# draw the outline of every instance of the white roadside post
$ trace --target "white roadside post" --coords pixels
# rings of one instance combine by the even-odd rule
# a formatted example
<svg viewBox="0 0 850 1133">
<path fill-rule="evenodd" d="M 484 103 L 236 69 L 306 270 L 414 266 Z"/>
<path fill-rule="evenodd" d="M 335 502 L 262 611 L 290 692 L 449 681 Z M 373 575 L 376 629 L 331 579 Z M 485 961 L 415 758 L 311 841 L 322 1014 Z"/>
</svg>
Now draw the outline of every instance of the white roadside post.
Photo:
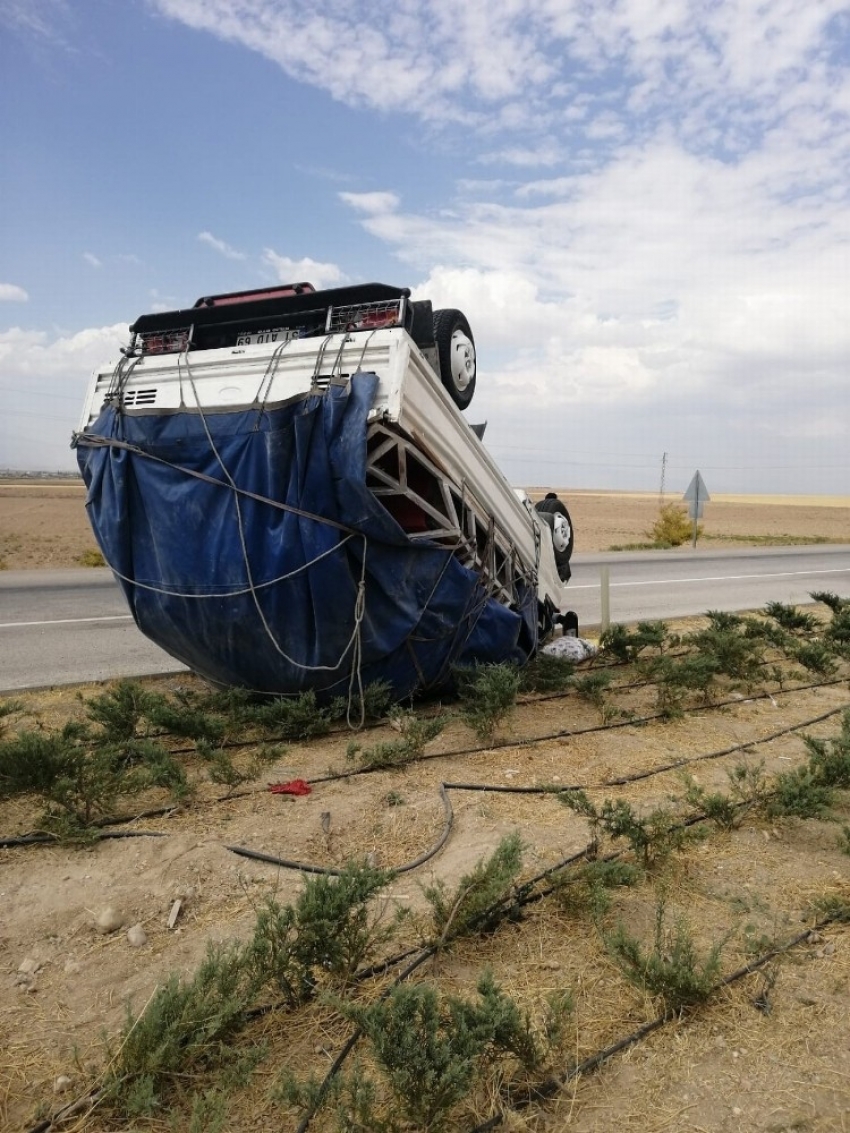
<svg viewBox="0 0 850 1133">
<path fill-rule="evenodd" d="M 600 632 L 603 633 L 610 627 L 610 574 L 608 565 L 602 565 L 600 573 Z"/>
<path fill-rule="evenodd" d="M 683 501 L 689 503 L 688 516 L 694 520 L 692 547 L 697 545 L 698 521 L 703 515 L 704 504 L 710 501 L 710 495 L 698 469 L 694 475 L 683 497 Z"/>
</svg>

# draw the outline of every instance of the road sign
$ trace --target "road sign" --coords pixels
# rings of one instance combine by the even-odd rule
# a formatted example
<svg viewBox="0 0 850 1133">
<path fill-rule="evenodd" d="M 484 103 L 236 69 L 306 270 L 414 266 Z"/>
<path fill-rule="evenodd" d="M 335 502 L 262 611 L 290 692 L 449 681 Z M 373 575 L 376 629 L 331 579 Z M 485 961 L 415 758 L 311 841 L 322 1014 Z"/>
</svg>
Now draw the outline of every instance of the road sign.
<svg viewBox="0 0 850 1133">
<path fill-rule="evenodd" d="M 710 495 L 698 469 L 694 475 L 682 499 L 687 502 L 710 502 Z"/>
<path fill-rule="evenodd" d="M 697 536 L 697 522 L 703 515 L 704 504 L 710 501 L 710 496 L 698 469 L 694 475 L 683 497 L 684 501 L 688 503 L 688 515 L 694 522 L 693 545 L 696 546 Z"/>
</svg>

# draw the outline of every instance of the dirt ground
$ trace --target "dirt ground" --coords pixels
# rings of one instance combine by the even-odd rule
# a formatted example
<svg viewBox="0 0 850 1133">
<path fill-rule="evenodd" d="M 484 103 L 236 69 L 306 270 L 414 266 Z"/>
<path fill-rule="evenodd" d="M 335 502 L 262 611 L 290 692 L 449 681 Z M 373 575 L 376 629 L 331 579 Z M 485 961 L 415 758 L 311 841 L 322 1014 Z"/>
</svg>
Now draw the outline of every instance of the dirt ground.
<svg viewBox="0 0 850 1133">
<path fill-rule="evenodd" d="M 0 569 L 58 568 L 86 565 L 87 557 L 97 553 L 97 547 L 85 515 L 85 489 L 80 480 L 6 480 L 0 480 Z M 702 545 L 709 548 L 733 545 L 743 546 L 798 541 L 850 542 L 850 496 L 811 497 L 717 496 L 704 509 Z M 657 516 L 659 499 L 656 494 L 577 491 L 562 489 L 560 495 L 568 502 L 576 533 L 576 551 L 595 552 L 644 541 Z M 544 490 L 529 489 L 534 499 Z"/>
<path fill-rule="evenodd" d="M 321 782 L 329 772 L 346 770 L 347 733 L 295 745 L 254 784 L 232 796 L 202 778 L 195 799 L 167 814 L 119 828 L 125 833 L 162 835 L 105 841 L 89 848 L 35 846 L 0 849 L 0 978 L 6 987 L 0 1008 L 0 1127 L 22 1131 L 97 1085 L 106 1063 L 104 1036 L 119 1032 L 129 1004 L 138 1012 L 170 972 L 191 976 L 210 942 L 249 937 L 258 905 L 267 894 L 286 904 L 302 882 L 298 872 L 236 856 L 232 847 L 246 847 L 297 862 L 330 867 L 369 853 L 381 867 L 402 867 L 435 843 L 446 821 L 439 783 L 503 787 L 582 785 L 593 797 L 626 798 L 637 807 L 663 804 L 683 790 L 679 771 L 660 772 L 624 787 L 611 781 L 689 758 L 694 777 L 708 789 L 722 789 L 726 771 L 742 758 L 771 775 L 802 761 L 801 733 L 833 737 L 849 700 L 846 676 L 842 682 L 750 700 L 742 695 L 723 709 L 694 712 L 673 723 L 630 724 L 598 732 L 600 712 L 574 695 L 522 704 L 491 745 L 481 744 L 464 724 L 455 721 L 428 749 L 430 759 L 405 769 Z M 717 996 L 710 1005 L 671 1023 L 597 1072 L 575 1080 L 548 1104 L 506 1126 L 514 1129 L 639 1130 L 845 1130 L 850 1102 L 850 937 L 847 924 L 835 924 Z M 672 916 L 687 915 L 702 949 L 727 936 L 722 968 L 727 974 L 815 922 L 817 901 L 850 898 L 848 858 L 839 848 L 840 823 L 850 820 L 846 798 L 831 821 L 755 818 L 734 831 L 709 833 L 615 903 L 614 912 L 646 940 L 661 892 Z M 490 936 L 461 943 L 424 974 L 446 988 L 470 996 L 482 968 L 490 966 L 502 986 L 533 1012 L 548 991 L 568 988 L 575 999 L 573 1030 L 562 1060 L 568 1065 L 631 1033 L 659 1009 L 626 981 L 606 954 L 592 922 L 552 897 Z M 389 903 L 423 916 L 422 886 L 441 877 L 451 886 L 514 829 L 525 843 L 525 877 L 585 848 L 587 824 L 550 797 L 448 787 L 454 819 L 450 839 L 433 860 L 390 885 Z M 347 1035 L 323 1013 L 303 1009 L 299 1017 L 269 1016 L 256 1030 L 270 1051 L 251 1083 L 232 1096 L 226 1130 L 295 1129 L 297 1115 L 269 1099 L 269 1089 L 284 1066 L 323 1074 Z M 26 710 L 48 727 L 81 712 L 81 700 L 103 690 L 94 687 L 25 696 Z M 7 838 L 38 827 L 38 803 L 25 799 L 0 802 L 0 833 Z M 300 798 L 270 794 L 265 785 L 297 777 L 315 781 L 310 795 Z M 623 689 L 611 701 L 641 716 L 650 710 L 646 689 Z M 119 930 L 101 935 L 95 923 L 107 907 L 118 914 Z M 71 1129 L 115 1128 L 96 1111 Z M 755 745 L 745 752 L 706 760 L 706 756 L 743 744 Z M 147 942 L 134 948 L 127 932 L 141 924 Z M 176 1127 L 155 1119 L 133 1128 L 156 1130 Z M 184 902 L 175 927 L 167 928 L 177 898 Z M 147 686 L 177 690 L 175 679 Z M 134 805 L 164 803 L 153 795 Z"/>
<path fill-rule="evenodd" d="M 300 871 L 240 857 L 233 848 L 247 847 L 304 865 L 335 866 L 367 854 L 381 867 L 401 868 L 438 842 L 452 810 L 451 835 L 432 859 L 391 883 L 388 904 L 414 913 L 405 931 L 413 943 L 425 929 L 423 886 L 442 878 L 450 887 L 515 829 L 524 842 L 524 878 L 586 849 L 589 825 L 550 795 L 506 793 L 496 787 L 581 786 L 594 800 L 625 799 L 638 809 L 669 805 L 684 792 L 681 763 L 706 790 L 724 790 L 734 766 L 762 767 L 767 778 L 800 765 L 806 756 L 801 736 L 834 737 L 850 701 L 847 663 L 827 680 L 801 674 L 763 690 L 735 688 L 667 723 L 656 718 L 655 689 L 617 674 L 603 706 L 572 690 L 551 699 L 525 698 L 487 744 L 455 715 L 427 749 L 428 758 L 401 769 L 333 778 L 350 770 L 348 730 L 289 745 L 257 780 L 227 795 L 193 753 L 184 758 L 196 793 L 181 806 L 116 828 L 132 837 L 105 840 L 88 847 L 7 845 L 0 859 L 0 1129 L 28 1130 L 97 1086 L 109 1062 L 104 1039 L 120 1032 L 129 1006 L 139 1013 L 171 972 L 191 976 L 210 942 L 247 938 L 266 895 L 288 903 L 304 882 Z M 602 1131 L 846 1131 L 850 1128 L 850 925 L 834 922 L 691 1011 L 563 1087 L 549 1103 L 506 1115 L 504 1129 Z M 824 819 L 769 818 L 760 812 L 728 832 L 711 828 L 628 891 L 616 891 L 608 916 L 648 942 L 659 899 L 672 917 L 687 917 L 701 951 L 724 939 L 722 970 L 726 975 L 810 928 L 830 901 L 850 906 L 850 862 L 840 833 L 850 821 L 847 791 Z M 534 1015 L 548 992 L 568 989 L 575 1005 L 559 1066 L 568 1067 L 628 1035 L 658 1014 L 658 1003 L 623 979 L 591 918 L 554 895 L 531 906 L 490 935 L 462 941 L 419 973 L 446 990 L 472 997 L 480 971 L 489 966 L 502 987 Z M 323 1005 L 270 1013 L 252 1024 L 251 1042 L 264 1042 L 267 1052 L 250 1080 L 231 1086 L 223 1129 L 234 1133 L 297 1128 L 298 1114 L 270 1096 L 283 1067 L 323 1075 L 351 1031 Z M 87 529 L 79 484 L 0 484 L 0 552 L 7 568 L 72 566 L 95 545 Z M 706 528 L 731 535 L 849 538 L 850 499 L 814 503 L 719 500 L 706 509 Z M 581 492 L 568 495 L 583 551 L 639 540 L 655 514 L 657 497 Z M 50 731 L 85 714 L 85 704 L 106 685 L 26 693 L 6 721 L 6 737 L 25 727 Z M 41 802 L 27 796 L 0 800 L 0 837 L 9 840 L 38 828 Z M 120 1128 L 95 1108 L 52 1127 L 93 1131 Z M 471 1129 L 492 1112 L 495 1097 L 472 1099 L 451 1129 Z M 189 1128 L 183 1111 L 133 1123 L 138 1132 Z M 170 695 L 203 687 L 189 675 L 144 682 Z M 266 785 L 298 778 L 312 781 L 307 797 L 271 794 Z M 133 814 L 169 803 L 163 791 L 124 803 Z M 95 923 L 111 907 L 121 927 L 103 934 Z M 384 726 L 363 735 L 367 745 L 396 735 Z M 127 931 L 140 924 L 146 941 L 134 947 Z M 311 1128 L 324 1132 L 335 1127 L 319 1118 Z M 179 915 L 170 929 L 169 916 L 179 898 Z"/>
</svg>

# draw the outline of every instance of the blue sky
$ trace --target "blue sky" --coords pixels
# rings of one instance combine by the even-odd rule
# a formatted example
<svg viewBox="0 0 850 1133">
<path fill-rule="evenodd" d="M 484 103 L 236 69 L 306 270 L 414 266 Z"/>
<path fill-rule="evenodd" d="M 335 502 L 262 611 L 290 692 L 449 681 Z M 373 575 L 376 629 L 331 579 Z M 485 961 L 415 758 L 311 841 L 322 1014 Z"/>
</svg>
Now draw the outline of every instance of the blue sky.
<svg viewBox="0 0 850 1133">
<path fill-rule="evenodd" d="M 656 489 L 666 451 L 668 490 L 684 490 L 697 467 L 712 492 L 849 493 L 850 480 L 850 3 L 830 0 L 498 0 L 464 6 L 444 0 L 0 0 L 0 407 L 0 468 L 73 469 L 69 443 L 91 369 L 113 357 L 129 323 L 145 311 L 189 305 L 202 294 L 304 278 L 319 286 L 374 279 L 411 286 L 438 307 L 459 307 L 468 315 L 478 346 L 480 380 L 470 416 L 488 422 L 488 445 L 514 484 Z"/>
</svg>

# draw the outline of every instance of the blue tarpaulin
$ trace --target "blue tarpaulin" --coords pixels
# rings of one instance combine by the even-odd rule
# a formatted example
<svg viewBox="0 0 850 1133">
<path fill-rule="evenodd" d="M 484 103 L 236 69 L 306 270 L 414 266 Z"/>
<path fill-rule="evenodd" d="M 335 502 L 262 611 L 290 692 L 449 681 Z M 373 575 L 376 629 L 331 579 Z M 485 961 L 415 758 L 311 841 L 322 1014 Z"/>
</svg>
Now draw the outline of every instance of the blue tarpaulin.
<svg viewBox="0 0 850 1133">
<path fill-rule="evenodd" d="M 108 404 L 88 432 L 78 437 L 78 462 L 88 489 L 87 509 L 103 555 L 119 580 L 139 629 L 169 653 L 213 682 L 286 695 L 312 689 L 323 698 L 348 692 L 353 673 L 364 683 L 387 680 L 398 697 L 445 683 L 453 666 L 504 661 L 526 662 L 538 643 L 536 596 L 531 586 L 521 586 L 518 611 L 487 597 L 480 577 L 444 548 L 408 537 L 366 485 L 366 423 L 379 379 L 361 372 L 347 383 L 273 407 L 254 406 L 236 411 L 189 410 L 129 415 Z"/>
</svg>

